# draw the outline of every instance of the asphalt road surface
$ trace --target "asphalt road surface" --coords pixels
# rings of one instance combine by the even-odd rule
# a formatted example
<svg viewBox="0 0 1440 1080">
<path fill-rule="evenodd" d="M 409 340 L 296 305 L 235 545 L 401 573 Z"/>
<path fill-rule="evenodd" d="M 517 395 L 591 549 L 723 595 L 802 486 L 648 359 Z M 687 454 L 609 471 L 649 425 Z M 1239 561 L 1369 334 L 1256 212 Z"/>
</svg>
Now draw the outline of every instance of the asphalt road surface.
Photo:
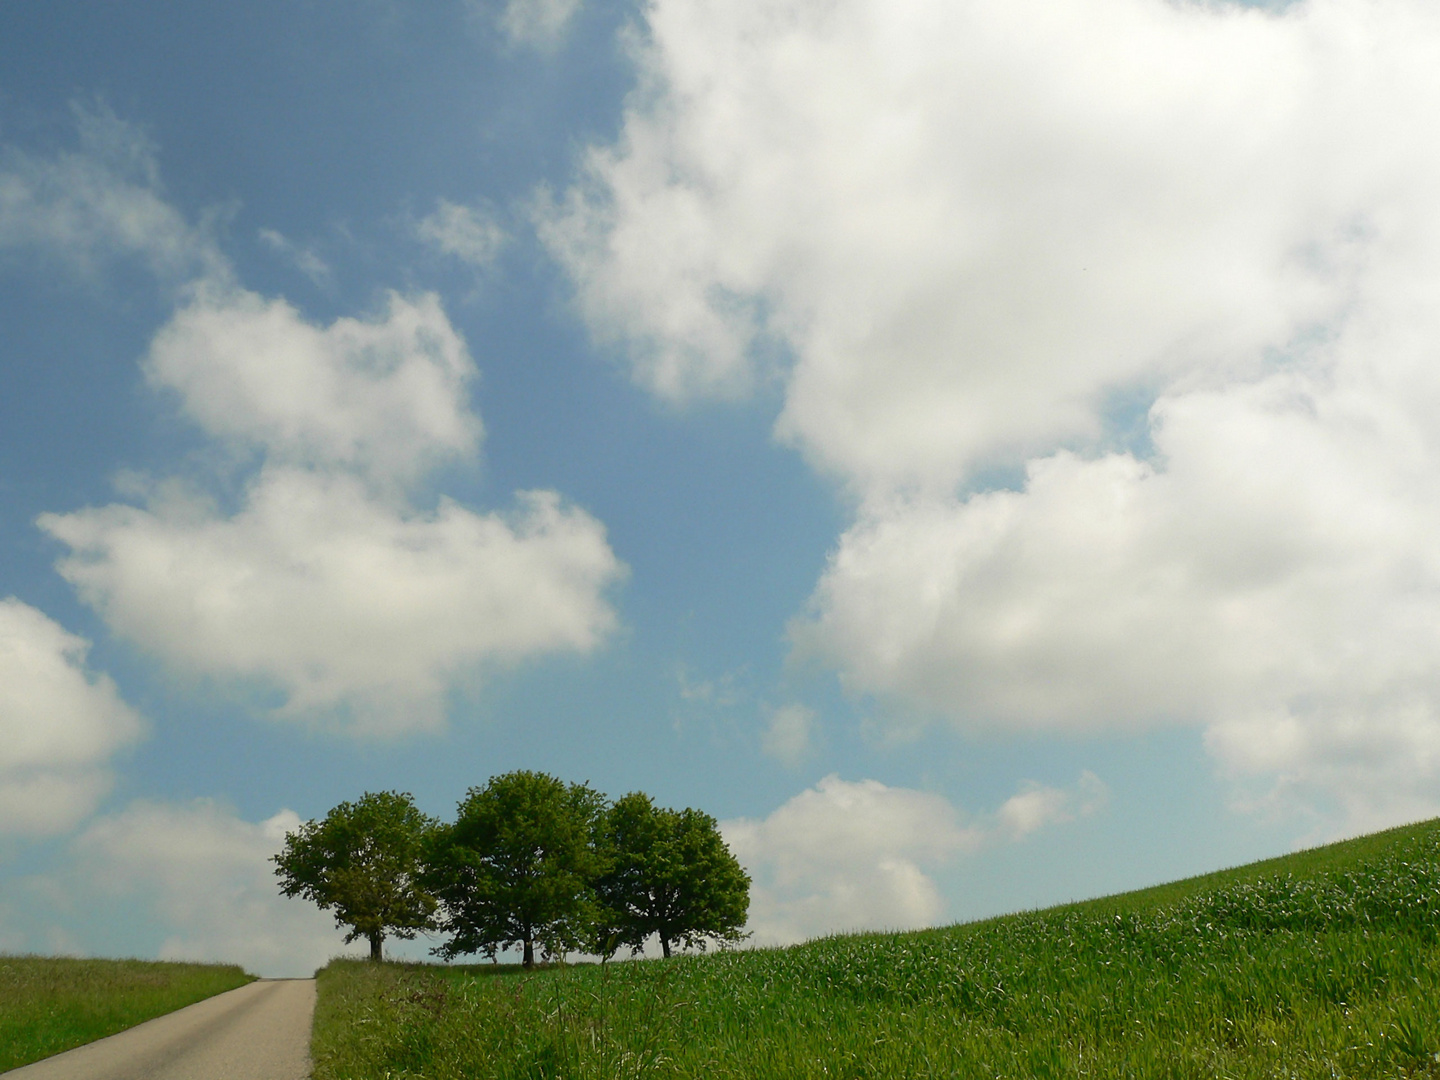
<svg viewBox="0 0 1440 1080">
<path fill-rule="evenodd" d="M 309 1040 L 315 1000 L 315 981 L 311 980 L 262 980 L 216 996 L 109 1037 L 2 1074 L 6 1080 L 304 1080 L 310 1075 Z"/>
</svg>

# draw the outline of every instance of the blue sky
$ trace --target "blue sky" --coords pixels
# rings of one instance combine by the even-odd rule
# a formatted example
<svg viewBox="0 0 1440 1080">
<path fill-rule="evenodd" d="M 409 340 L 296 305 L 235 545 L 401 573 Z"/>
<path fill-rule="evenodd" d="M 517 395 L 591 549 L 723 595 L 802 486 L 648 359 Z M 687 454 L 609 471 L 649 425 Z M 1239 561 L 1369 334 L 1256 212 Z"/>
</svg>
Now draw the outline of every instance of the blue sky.
<svg viewBox="0 0 1440 1080">
<path fill-rule="evenodd" d="M 852 928 L 927 925 L 1139 886 L 1440 812 L 1440 560 L 1435 556 L 1440 254 L 1437 17 L 1417 0 L 1311 0 L 1277 9 L 1122 0 L 949 3 L 458 0 L 423 6 L 276 0 L 255 4 L 0 4 L 0 744 L 0 950 L 236 959 L 265 974 L 308 970 L 339 948 L 327 917 L 274 895 L 266 861 L 286 829 L 368 789 L 406 789 L 438 817 L 492 774 L 527 767 L 714 813 L 756 880 L 751 927 L 759 943 Z"/>
</svg>

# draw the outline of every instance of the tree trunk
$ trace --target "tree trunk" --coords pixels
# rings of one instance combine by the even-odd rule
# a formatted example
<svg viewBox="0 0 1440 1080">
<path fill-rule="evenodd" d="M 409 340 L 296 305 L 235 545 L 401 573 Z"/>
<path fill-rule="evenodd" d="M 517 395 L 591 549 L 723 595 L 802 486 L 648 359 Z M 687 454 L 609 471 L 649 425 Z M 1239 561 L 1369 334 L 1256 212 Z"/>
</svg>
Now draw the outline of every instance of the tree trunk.
<svg viewBox="0 0 1440 1080">
<path fill-rule="evenodd" d="M 533 941 L 529 938 L 525 938 L 523 945 L 523 967 L 530 970 L 534 965 L 534 958 Z"/>
<path fill-rule="evenodd" d="M 380 962 L 382 959 L 382 944 L 384 936 L 383 931 L 376 930 L 369 933 L 369 937 L 371 949 L 370 954 L 370 960 L 374 962 Z"/>
<path fill-rule="evenodd" d="M 671 955 L 670 944 L 669 939 L 662 935 L 660 937 L 660 941 L 662 948 L 663 957 L 668 959 Z"/>
</svg>

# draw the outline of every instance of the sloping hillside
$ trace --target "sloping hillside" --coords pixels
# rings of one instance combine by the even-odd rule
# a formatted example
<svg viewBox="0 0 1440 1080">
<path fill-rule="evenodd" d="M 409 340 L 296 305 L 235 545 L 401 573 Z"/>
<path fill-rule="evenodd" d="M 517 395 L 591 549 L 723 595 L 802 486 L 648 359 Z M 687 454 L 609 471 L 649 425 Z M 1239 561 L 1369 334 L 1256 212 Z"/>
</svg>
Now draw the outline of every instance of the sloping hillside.
<svg viewBox="0 0 1440 1080">
<path fill-rule="evenodd" d="M 347 1077 L 884 1077 L 1440 1077 L 1440 822 L 1429 822 L 1138 892 L 926 932 L 837 936 L 782 950 L 757 950 L 656 962 L 565 967 L 527 976 L 508 968 L 334 964 L 322 974 L 315 1046 L 317 1080 Z"/>
</svg>

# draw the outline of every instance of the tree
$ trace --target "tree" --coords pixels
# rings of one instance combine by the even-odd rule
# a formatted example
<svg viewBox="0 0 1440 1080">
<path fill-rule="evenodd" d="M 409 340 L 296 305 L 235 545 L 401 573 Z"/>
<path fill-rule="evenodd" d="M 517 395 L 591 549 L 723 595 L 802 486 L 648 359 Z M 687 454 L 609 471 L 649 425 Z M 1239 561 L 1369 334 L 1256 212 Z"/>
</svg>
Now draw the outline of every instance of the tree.
<svg viewBox="0 0 1440 1080">
<path fill-rule="evenodd" d="M 283 851 L 273 857 L 283 896 L 304 896 L 324 910 L 334 909 L 337 926 L 350 926 L 345 942 L 368 937 L 372 961 L 382 960 L 382 943 L 387 934 L 409 940 L 419 931 L 433 928 L 437 901 L 418 883 L 428 835 L 437 823 L 417 810 L 410 793 L 366 793 L 355 803 L 340 803 L 320 821 L 309 821 L 296 832 L 286 834 Z"/>
<path fill-rule="evenodd" d="M 606 956 L 622 944 L 639 953 L 649 936 L 657 934 L 664 957 L 670 957 L 672 944 L 704 948 L 707 940 L 740 941 L 748 909 L 750 878 L 726 846 L 713 816 L 691 809 L 680 811 L 656 807 L 647 795 L 636 792 L 619 799 L 606 813 L 604 835 L 605 870 L 596 888 L 604 912 L 597 924 L 597 947 Z"/>
<path fill-rule="evenodd" d="M 472 788 L 459 806 L 455 823 L 436 832 L 426 882 L 443 902 L 442 928 L 453 937 L 434 952 L 448 959 L 463 954 L 482 953 L 493 960 L 499 949 L 520 945 L 525 968 L 533 967 L 537 943 L 547 955 L 562 955 L 587 940 L 595 912 L 592 883 L 599 869 L 594 840 L 605 800 L 585 784 L 567 784 L 545 773 L 519 771 L 492 778 L 485 788 Z"/>
</svg>

